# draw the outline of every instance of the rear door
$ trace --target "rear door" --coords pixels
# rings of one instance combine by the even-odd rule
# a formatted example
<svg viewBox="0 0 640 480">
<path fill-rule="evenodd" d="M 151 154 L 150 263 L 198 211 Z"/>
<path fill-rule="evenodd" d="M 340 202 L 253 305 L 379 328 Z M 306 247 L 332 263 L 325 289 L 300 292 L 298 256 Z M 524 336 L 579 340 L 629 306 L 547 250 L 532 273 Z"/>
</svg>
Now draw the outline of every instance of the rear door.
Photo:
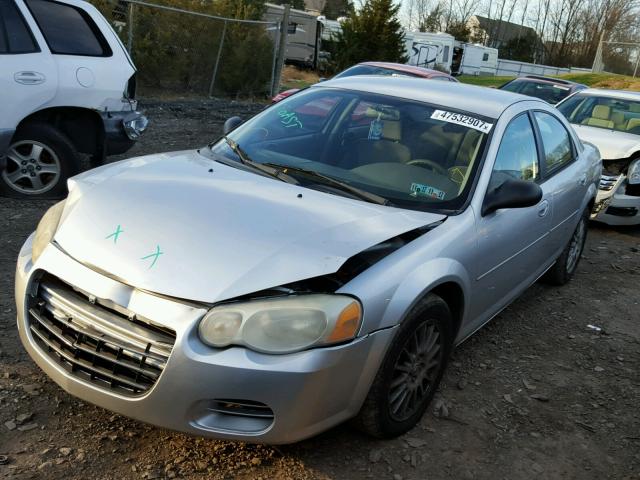
<svg viewBox="0 0 640 480">
<path fill-rule="evenodd" d="M 102 109 L 108 106 L 112 109 L 121 102 L 127 82 L 134 70 L 119 41 L 114 41 L 115 35 L 105 20 L 95 8 L 86 2 L 62 2 L 51 0 L 23 0 L 36 22 L 57 65 L 59 80 L 58 94 L 60 101 L 66 105 Z"/>
<path fill-rule="evenodd" d="M 563 249 L 575 229 L 581 211 L 582 203 L 588 188 L 585 161 L 580 161 L 579 153 L 566 127 L 560 119 L 552 113 L 547 111 L 534 111 L 533 115 L 539 136 L 541 155 L 541 168 L 543 180 L 543 188 L 551 193 L 554 205 L 550 238 L 550 255 Z"/>
<path fill-rule="evenodd" d="M 57 71 L 53 60 L 44 41 L 28 11 L 20 0 L 0 0 L 0 130 L 13 130 L 21 120 L 44 105 L 54 97 L 57 89 Z"/>
</svg>

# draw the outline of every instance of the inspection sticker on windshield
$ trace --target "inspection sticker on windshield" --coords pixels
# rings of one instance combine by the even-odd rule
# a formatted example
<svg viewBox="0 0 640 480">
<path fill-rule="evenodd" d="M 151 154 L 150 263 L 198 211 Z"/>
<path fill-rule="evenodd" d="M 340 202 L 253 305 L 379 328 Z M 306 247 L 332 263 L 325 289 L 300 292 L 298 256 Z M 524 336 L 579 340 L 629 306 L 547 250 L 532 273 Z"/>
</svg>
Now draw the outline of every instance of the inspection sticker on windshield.
<svg viewBox="0 0 640 480">
<path fill-rule="evenodd" d="M 477 118 L 457 113 L 440 110 L 435 110 L 431 116 L 431 118 L 455 124 L 461 125 L 475 129 L 484 133 L 489 133 L 494 124 L 485 122 Z"/>
<path fill-rule="evenodd" d="M 428 185 L 417 183 L 412 183 L 410 188 L 412 196 L 427 196 L 432 198 L 436 198 L 440 200 L 444 200 L 445 196 L 445 192 Z"/>
</svg>

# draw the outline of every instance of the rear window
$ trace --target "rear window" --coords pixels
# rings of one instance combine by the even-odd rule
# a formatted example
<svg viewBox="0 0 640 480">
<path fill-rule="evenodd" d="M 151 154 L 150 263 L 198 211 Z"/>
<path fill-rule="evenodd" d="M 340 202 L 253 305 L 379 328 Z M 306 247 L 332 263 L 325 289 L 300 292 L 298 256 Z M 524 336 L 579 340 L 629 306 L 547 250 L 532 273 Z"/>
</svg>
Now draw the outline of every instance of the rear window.
<svg viewBox="0 0 640 480">
<path fill-rule="evenodd" d="M 76 7 L 48 0 L 27 0 L 27 4 L 37 23 L 52 53 L 57 54 L 87 56 L 111 56 L 111 49 L 94 22 L 86 12 Z"/>
<path fill-rule="evenodd" d="M 0 54 L 16 54 L 31 53 L 39 51 L 39 50 L 23 17 L 12 0 L 0 0 Z"/>
<path fill-rule="evenodd" d="M 542 82 L 519 80 L 515 80 L 499 88 L 505 90 L 515 92 L 534 97 L 539 98 L 551 104 L 556 104 L 565 98 L 571 93 L 571 89 L 569 86 Z"/>
<path fill-rule="evenodd" d="M 410 73 L 386 68 L 367 65 L 357 65 L 352 67 L 351 67 L 335 76 L 334 78 L 341 78 L 353 76 L 364 75 L 372 75 L 395 76 L 403 76 L 414 77 L 418 76 Z"/>
</svg>

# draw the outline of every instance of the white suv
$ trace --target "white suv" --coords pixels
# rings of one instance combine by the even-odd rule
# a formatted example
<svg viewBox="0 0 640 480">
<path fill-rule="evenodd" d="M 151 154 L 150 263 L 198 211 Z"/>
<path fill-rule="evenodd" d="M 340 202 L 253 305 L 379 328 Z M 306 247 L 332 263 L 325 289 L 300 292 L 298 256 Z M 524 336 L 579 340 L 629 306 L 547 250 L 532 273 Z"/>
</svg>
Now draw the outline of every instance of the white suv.
<svg viewBox="0 0 640 480">
<path fill-rule="evenodd" d="M 148 123 L 146 117 L 136 111 L 135 88 L 135 67 L 121 42 L 107 21 L 92 5 L 80 0 L 0 0 L 0 194 L 16 197 L 36 196 L 57 197 L 66 194 L 66 179 L 80 170 L 81 154 L 88 155 L 92 165 L 100 165 L 107 155 L 124 153 L 133 145 Z"/>
</svg>

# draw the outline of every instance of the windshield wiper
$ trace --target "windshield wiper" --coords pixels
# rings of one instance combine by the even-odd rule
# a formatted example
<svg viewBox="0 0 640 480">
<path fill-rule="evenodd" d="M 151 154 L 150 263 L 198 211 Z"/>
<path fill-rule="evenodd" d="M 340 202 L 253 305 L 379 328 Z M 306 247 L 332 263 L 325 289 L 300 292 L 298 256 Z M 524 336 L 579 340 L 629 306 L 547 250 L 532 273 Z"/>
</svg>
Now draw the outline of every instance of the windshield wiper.
<svg viewBox="0 0 640 480">
<path fill-rule="evenodd" d="M 360 189 L 330 176 L 325 175 L 315 171 L 302 168 L 270 163 L 263 164 L 275 168 L 281 169 L 280 171 L 285 174 L 292 173 L 302 174 L 315 180 L 322 184 L 329 186 L 350 194 L 362 200 L 382 205 L 391 206 L 392 204 L 388 199 L 370 192 Z"/>
<path fill-rule="evenodd" d="M 227 144 L 238 157 L 241 163 L 254 169 L 285 182 L 297 184 L 297 180 L 285 174 L 279 169 L 269 165 L 270 164 L 263 164 L 253 161 L 246 152 L 242 149 L 238 143 L 224 135 L 223 138 Z"/>
</svg>

